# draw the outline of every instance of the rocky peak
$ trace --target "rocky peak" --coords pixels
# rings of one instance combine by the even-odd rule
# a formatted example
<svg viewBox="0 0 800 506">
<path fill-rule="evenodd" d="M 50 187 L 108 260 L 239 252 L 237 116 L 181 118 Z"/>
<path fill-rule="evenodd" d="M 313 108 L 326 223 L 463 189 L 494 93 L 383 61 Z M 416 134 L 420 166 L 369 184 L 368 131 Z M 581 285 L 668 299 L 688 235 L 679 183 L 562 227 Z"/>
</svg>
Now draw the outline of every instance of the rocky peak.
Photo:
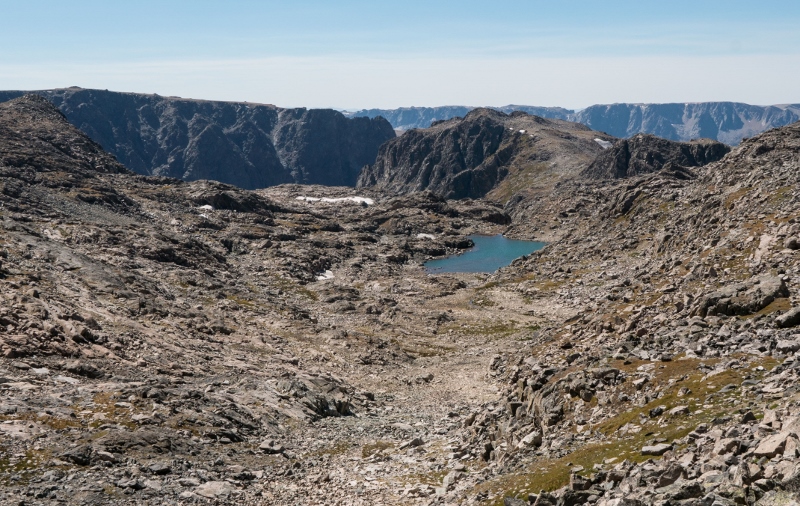
<svg viewBox="0 0 800 506">
<path fill-rule="evenodd" d="M 670 164 L 686 167 L 698 167 L 720 159 L 730 151 L 730 147 L 718 142 L 706 139 L 697 140 L 686 143 L 672 141 L 647 134 L 638 134 L 630 138 L 617 141 L 613 146 L 599 154 L 596 158 L 582 174 L 591 179 L 620 178 L 655 172 Z"/>
<path fill-rule="evenodd" d="M 0 104 L 0 170 L 22 174 L 33 172 L 62 171 L 89 176 L 93 172 L 112 173 L 128 173 L 127 169 L 111 156 L 104 152 L 100 146 L 70 124 L 61 112 L 45 99 L 37 95 L 29 94 L 8 102 Z"/>
<path fill-rule="evenodd" d="M 614 141 L 613 137 L 597 132 L 593 132 L 584 126 L 559 120 L 552 120 L 521 113 L 508 114 L 488 108 L 479 108 L 471 111 L 464 117 L 437 123 L 430 128 L 411 130 L 381 146 L 375 164 L 363 168 L 358 183 L 359 187 L 373 186 L 380 189 L 400 193 L 428 190 L 448 198 L 481 197 L 488 195 L 496 200 L 505 201 L 518 191 L 541 183 L 550 187 L 555 180 L 566 175 L 574 175 L 603 150 L 596 138 L 606 142 Z"/>
</svg>

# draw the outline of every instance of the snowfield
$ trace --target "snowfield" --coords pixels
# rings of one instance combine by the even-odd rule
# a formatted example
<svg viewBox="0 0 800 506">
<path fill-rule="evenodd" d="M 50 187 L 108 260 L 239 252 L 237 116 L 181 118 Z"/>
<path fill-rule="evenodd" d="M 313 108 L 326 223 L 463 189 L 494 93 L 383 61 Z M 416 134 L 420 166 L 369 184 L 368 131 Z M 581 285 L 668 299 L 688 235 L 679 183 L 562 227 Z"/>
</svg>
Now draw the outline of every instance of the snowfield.
<svg viewBox="0 0 800 506">
<path fill-rule="evenodd" d="M 614 143 L 599 138 L 595 138 L 594 141 L 598 143 L 603 149 L 608 149 L 612 147 Z"/>
<path fill-rule="evenodd" d="M 357 196 L 351 197 L 333 198 L 325 197 L 319 198 L 319 197 L 297 196 L 296 200 L 311 202 L 317 202 L 334 203 L 347 202 L 347 201 L 359 204 L 374 205 L 374 200 L 370 198 Z"/>
</svg>

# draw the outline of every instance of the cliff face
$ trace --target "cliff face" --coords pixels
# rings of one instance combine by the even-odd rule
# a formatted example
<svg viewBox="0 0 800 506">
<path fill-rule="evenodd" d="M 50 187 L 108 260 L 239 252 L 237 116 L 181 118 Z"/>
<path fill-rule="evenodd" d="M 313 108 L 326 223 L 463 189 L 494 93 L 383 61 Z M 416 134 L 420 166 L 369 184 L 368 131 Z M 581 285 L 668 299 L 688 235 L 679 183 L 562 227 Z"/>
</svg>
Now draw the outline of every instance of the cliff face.
<svg viewBox="0 0 800 506">
<path fill-rule="evenodd" d="M 283 109 L 270 105 L 190 100 L 171 97 L 70 88 L 37 92 L 61 110 L 70 122 L 88 135 L 125 165 L 140 174 L 168 176 L 186 180 L 211 179 L 250 189 L 290 182 L 344 186 L 354 186 L 361 167 L 374 161 L 379 145 L 395 136 L 392 126 L 381 118 L 347 118 L 334 110 Z M 8 100 L 20 96 L 23 92 L 2 92 L 0 100 Z"/>
<path fill-rule="evenodd" d="M 490 109 L 475 109 L 462 119 L 458 118 L 438 123 L 426 130 L 412 130 L 381 146 L 376 163 L 363 169 L 357 186 L 372 186 L 395 193 L 406 193 L 427 190 L 448 198 L 476 198 L 488 195 L 499 200 L 506 200 L 519 189 L 540 185 L 547 186 L 566 174 L 575 174 L 589 163 L 603 148 L 594 138 L 607 142 L 615 140 L 607 135 L 592 131 L 582 125 L 556 120 L 550 120 L 517 112 L 510 115 Z"/>
<path fill-rule="evenodd" d="M 741 103 L 725 102 L 705 102 L 707 103 L 647 104 L 629 104 L 595 105 L 576 113 L 572 119 L 596 130 L 603 131 L 618 137 L 629 137 L 639 133 L 650 133 L 670 140 L 685 141 L 700 138 L 714 139 L 730 145 L 737 145 L 743 138 L 755 135 L 771 128 L 783 126 L 800 120 L 800 110 L 795 106 L 755 106 Z"/>
<path fill-rule="evenodd" d="M 610 148 L 602 152 L 582 174 L 588 178 L 597 179 L 622 178 L 655 172 L 670 164 L 686 167 L 698 167 L 719 160 L 730 151 L 730 147 L 721 143 L 705 139 L 686 143 L 672 141 L 646 134 L 638 134 L 628 139 L 623 139 L 617 142 Z"/>
</svg>

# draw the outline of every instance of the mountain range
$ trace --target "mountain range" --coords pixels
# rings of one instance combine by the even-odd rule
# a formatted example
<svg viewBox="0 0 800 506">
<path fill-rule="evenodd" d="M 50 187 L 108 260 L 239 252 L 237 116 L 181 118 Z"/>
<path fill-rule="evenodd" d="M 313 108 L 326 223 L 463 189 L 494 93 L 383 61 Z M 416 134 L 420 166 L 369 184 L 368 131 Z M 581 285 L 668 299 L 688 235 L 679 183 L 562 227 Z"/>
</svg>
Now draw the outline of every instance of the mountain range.
<svg viewBox="0 0 800 506">
<path fill-rule="evenodd" d="M 379 146 L 396 135 L 390 124 L 382 118 L 348 118 L 331 109 L 285 109 L 270 105 L 183 99 L 176 97 L 73 88 L 35 91 L 56 106 L 67 119 L 130 169 L 140 174 L 166 176 L 187 180 L 211 179 L 249 189 L 261 188 L 284 183 L 293 183 L 354 186 L 361 168 L 374 161 Z M 0 92 L 0 103 L 25 95 L 22 91 Z"/>
<path fill-rule="evenodd" d="M 743 139 L 773 128 L 783 126 L 800 120 L 800 104 L 760 106 L 731 102 L 701 102 L 696 103 L 640 104 L 623 103 L 606 105 L 594 105 L 579 111 L 556 107 L 544 107 L 513 105 L 491 108 L 507 113 L 521 111 L 542 117 L 577 122 L 617 137 L 630 137 L 638 133 L 653 134 L 670 140 L 685 141 L 700 138 L 708 138 L 732 145 L 738 145 Z M 395 109 L 366 109 L 345 114 L 350 117 L 384 117 L 398 130 L 429 127 L 432 122 L 464 116 L 475 107 L 461 106 L 444 106 L 440 107 L 407 107 Z"/>
</svg>

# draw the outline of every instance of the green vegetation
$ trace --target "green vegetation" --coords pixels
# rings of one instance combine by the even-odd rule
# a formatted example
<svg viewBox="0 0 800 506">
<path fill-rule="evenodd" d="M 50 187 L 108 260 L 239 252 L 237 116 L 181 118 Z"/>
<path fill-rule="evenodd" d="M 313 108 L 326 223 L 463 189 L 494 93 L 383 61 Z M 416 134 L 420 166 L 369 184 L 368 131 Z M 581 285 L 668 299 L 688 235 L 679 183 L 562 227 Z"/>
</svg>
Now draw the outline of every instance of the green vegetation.
<svg viewBox="0 0 800 506">
<path fill-rule="evenodd" d="M 382 441 L 376 441 L 375 443 L 371 443 L 365 444 L 362 448 L 362 458 L 366 459 L 378 453 L 380 453 L 388 449 L 394 448 L 394 443 Z"/>
<path fill-rule="evenodd" d="M 712 367 L 718 360 L 682 359 L 657 364 L 655 369 L 649 372 L 655 377 L 648 383 L 651 388 L 661 391 L 661 395 L 644 406 L 632 406 L 600 424 L 590 427 L 591 432 L 605 441 L 586 445 L 559 459 L 544 458 L 535 462 L 530 469 L 487 482 L 478 487 L 479 491 L 514 493 L 521 497 L 544 490 L 552 491 L 568 484 L 571 469 L 577 466 L 583 467 L 582 475 L 590 475 L 595 464 L 602 464 L 609 458 L 615 463 L 623 461 L 641 462 L 654 457 L 641 455 L 641 448 L 656 438 L 671 441 L 680 440 L 700 424 L 710 422 L 715 418 L 737 414 L 740 408 L 747 405 L 749 400 L 739 385 L 746 378 L 758 378 L 766 374 L 757 370 L 758 365 L 771 370 L 777 363 L 774 359 L 767 357 L 752 362 L 738 369 L 729 368 L 710 377 L 697 369 L 701 363 Z M 635 361 L 627 364 L 619 361 L 608 364 L 627 373 L 633 373 L 639 366 L 651 362 Z M 670 416 L 667 412 L 677 406 L 688 406 L 689 414 Z M 664 405 L 664 414 L 656 418 L 649 418 L 650 409 Z M 622 434 L 619 430 L 627 425 L 642 427 L 638 432 Z M 632 394 L 635 389 L 629 380 L 621 391 Z M 725 393 L 719 393 L 720 388 L 733 383 L 737 388 Z M 488 504 L 503 504 L 502 497 Z"/>
</svg>

